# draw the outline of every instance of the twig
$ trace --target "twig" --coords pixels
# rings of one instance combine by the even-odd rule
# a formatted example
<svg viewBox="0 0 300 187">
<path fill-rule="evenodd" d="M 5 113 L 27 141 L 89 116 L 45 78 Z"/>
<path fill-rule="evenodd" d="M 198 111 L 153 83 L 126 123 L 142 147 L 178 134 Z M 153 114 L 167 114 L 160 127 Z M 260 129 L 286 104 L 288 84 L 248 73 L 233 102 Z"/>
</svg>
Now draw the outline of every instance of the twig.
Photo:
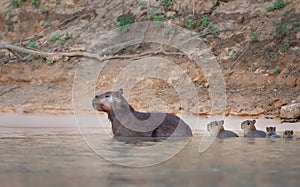
<svg viewBox="0 0 300 187">
<path fill-rule="evenodd" d="M 31 54 L 36 56 L 51 57 L 56 57 L 60 58 L 66 56 L 70 57 L 77 56 L 92 58 L 93 58 L 97 59 L 102 60 L 98 54 L 96 54 L 85 52 L 79 52 L 61 53 L 57 53 L 45 52 L 28 49 L 20 47 L 10 44 L 0 44 L 0 49 L 4 49 L 16 51 L 18 52 Z"/>
<path fill-rule="evenodd" d="M 248 43 L 246 49 L 240 54 L 242 55 L 238 55 L 240 56 L 231 64 L 231 67 L 234 67 L 236 63 L 240 60 L 249 49 L 250 47 L 250 43 Z"/>
<path fill-rule="evenodd" d="M 8 49 L 13 55 L 20 59 L 23 59 L 23 57 L 22 57 L 14 51 L 9 49 Z"/>
<path fill-rule="evenodd" d="M 20 86 L 16 86 L 11 88 L 10 88 L 7 90 L 3 90 L 5 91 L 0 92 L 0 96 L 4 96 L 3 95 L 12 91 L 16 89 L 20 88 Z"/>
</svg>

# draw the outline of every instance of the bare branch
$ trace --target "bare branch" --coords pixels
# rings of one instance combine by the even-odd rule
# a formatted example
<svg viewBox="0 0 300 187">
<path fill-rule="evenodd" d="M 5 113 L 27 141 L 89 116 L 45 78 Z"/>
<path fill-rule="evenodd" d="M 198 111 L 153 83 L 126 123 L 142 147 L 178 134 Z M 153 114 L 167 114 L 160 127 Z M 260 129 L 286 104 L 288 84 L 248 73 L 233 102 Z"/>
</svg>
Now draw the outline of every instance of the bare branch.
<svg viewBox="0 0 300 187">
<path fill-rule="evenodd" d="M 158 50 L 150 51 L 142 53 L 130 55 L 112 55 L 101 57 L 102 54 L 98 53 L 80 52 L 60 52 L 56 53 L 50 52 L 44 52 L 20 47 L 10 44 L 0 44 L 0 50 L 2 49 L 6 49 L 11 51 L 15 51 L 23 53 L 31 54 L 32 55 L 46 57 L 51 57 L 54 59 L 60 59 L 63 57 L 75 57 L 75 56 L 79 57 L 83 57 L 96 59 L 100 61 L 115 59 L 128 59 L 132 58 L 134 59 L 142 57 L 149 55 L 155 55 L 159 54 L 170 55 L 184 55 L 184 53 L 178 52 L 167 52 L 164 50 Z"/>
<path fill-rule="evenodd" d="M 76 52 L 64 53 L 60 52 L 56 53 L 46 52 L 38 51 L 25 48 L 24 48 L 9 44 L 0 44 L 0 49 L 4 49 L 11 50 L 23 53 L 26 53 L 37 56 L 50 57 L 56 57 L 61 58 L 65 56 L 72 57 L 77 56 L 84 57 L 93 58 L 97 59 L 102 60 L 98 54 L 96 54 L 85 52 Z"/>
</svg>

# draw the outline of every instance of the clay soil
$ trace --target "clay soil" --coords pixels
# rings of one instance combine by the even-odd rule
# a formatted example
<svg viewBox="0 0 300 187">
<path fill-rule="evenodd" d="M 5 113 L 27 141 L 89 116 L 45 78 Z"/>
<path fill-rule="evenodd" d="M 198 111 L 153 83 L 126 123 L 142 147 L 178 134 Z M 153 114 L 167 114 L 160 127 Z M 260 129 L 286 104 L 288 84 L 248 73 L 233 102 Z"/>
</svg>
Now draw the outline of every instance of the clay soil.
<svg viewBox="0 0 300 187">
<path fill-rule="evenodd" d="M 36 50 L 48 52 L 67 52 L 76 51 L 97 52 L 97 46 L 105 44 L 109 38 L 114 37 L 109 32 L 115 30 L 118 24 L 117 18 L 121 16 L 131 18 L 134 22 L 147 21 L 153 21 L 153 11 L 163 15 L 166 20 L 187 30 L 193 32 L 202 39 L 214 56 L 220 66 L 226 85 L 227 106 L 224 111 L 226 115 L 249 115 L 253 116 L 264 115 L 278 116 L 281 106 L 300 100 L 300 0 L 294 0 L 284 7 L 273 11 L 266 11 L 266 8 L 273 6 L 275 1 L 268 0 L 248 1 L 244 0 L 212 1 L 202 6 L 193 6 L 192 1 L 170 1 L 174 4 L 171 8 L 157 1 L 144 1 L 149 4 L 143 8 L 141 1 L 128 1 L 116 0 L 108 1 L 100 0 L 90 1 L 84 0 L 52 1 L 41 1 L 40 6 L 34 6 L 30 0 L 23 1 L 20 7 L 12 6 L 11 1 L 5 0 L 0 0 L 0 44 L 8 43 L 25 48 L 35 42 Z M 54 59 L 50 56 L 46 57 L 35 56 L 4 49 L 0 51 L 0 111 L 27 113 L 37 112 L 58 113 L 72 113 L 72 92 L 75 74 L 79 65 L 90 59 L 79 57 L 66 57 L 59 59 Z M 188 106 L 183 107 L 173 85 L 168 82 L 158 79 L 146 79 L 133 85 L 123 85 L 124 90 L 131 86 L 129 101 L 134 107 L 144 111 L 160 109 L 176 113 L 182 111 L 188 114 L 203 115 L 212 114 L 210 106 L 212 101 L 209 91 L 210 86 L 205 76 L 197 65 L 186 54 L 152 54 L 144 58 L 153 57 L 164 58 L 175 63 L 191 79 L 199 97 L 198 106 L 191 102 Z M 137 59 L 115 59 L 107 61 L 101 73 L 95 86 L 95 92 L 99 93 L 111 90 L 114 83 L 121 71 Z M 143 43 L 120 50 L 116 55 L 134 55 L 162 47 L 159 43 Z M 205 16 L 219 30 L 216 34 L 200 29 L 201 21 Z M 190 19 L 195 24 L 190 28 L 186 28 Z M 60 36 L 57 40 L 52 36 Z M 139 72 L 131 72 L 132 76 Z"/>
</svg>

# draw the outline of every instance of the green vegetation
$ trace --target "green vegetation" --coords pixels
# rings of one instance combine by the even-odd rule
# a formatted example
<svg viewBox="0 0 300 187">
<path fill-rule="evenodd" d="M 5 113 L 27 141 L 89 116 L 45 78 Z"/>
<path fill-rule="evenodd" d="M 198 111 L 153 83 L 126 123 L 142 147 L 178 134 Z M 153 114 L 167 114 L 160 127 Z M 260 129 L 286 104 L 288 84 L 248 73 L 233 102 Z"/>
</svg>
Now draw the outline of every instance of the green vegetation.
<svg viewBox="0 0 300 187">
<path fill-rule="evenodd" d="M 235 53 L 233 53 L 230 55 L 232 59 L 237 59 L 237 54 Z"/>
<path fill-rule="evenodd" d="M 193 20 L 189 19 L 187 22 L 186 27 L 188 29 L 193 29 L 195 26 L 195 22 Z"/>
<path fill-rule="evenodd" d="M 169 19 L 175 19 L 176 18 L 175 15 L 173 15 L 169 17 L 171 18 Z"/>
<path fill-rule="evenodd" d="M 65 37 L 65 41 L 66 41 L 70 39 L 69 33 L 66 33 Z"/>
<path fill-rule="evenodd" d="M 300 56 L 300 49 L 296 49 L 295 51 L 294 49 L 294 53 L 296 56 Z"/>
<path fill-rule="evenodd" d="M 214 27 L 216 26 L 212 23 L 210 23 L 208 27 L 208 29 L 209 33 L 210 33 L 214 36 L 218 35 L 219 31 L 217 27 Z"/>
<path fill-rule="evenodd" d="M 283 45 L 283 46 L 280 47 L 280 51 L 283 53 L 286 53 L 290 47 L 292 43 L 292 41 L 290 40 L 286 40 Z"/>
<path fill-rule="evenodd" d="M 210 22 L 209 19 L 210 18 L 205 17 L 201 19 L 201 24 L 199 28 L 201 30 L 202 30 L 208 26 Z"/>
<path fill-rule="evenodd" d="M 205 17 L 201 19 L 201 26 L 200 24 L 199 29 L 200 31 L 205 30 L 210 34 L 214 35 L 214 36 L 218 35 L 219 31 L 217 27 L 215 27 L 215 25 L 211 22 L 210 22 L 209 18 Z"/>
<path fill-rule="evenodd" d="M 167 8 L 171 9 L 173 6 L 173 1 L 175 0 L 163 0 L 162 5 Z"/>
<path fill-rule="evenodd" d="M 64 45 L 66 41 L 61 39 L 60 38 L 59 43 L 62 45 Z"/>
<path fill-rule="evenodd" d="M 134 22 L 133 18 L 131 18 L 124 16 L 120 16 L 117 18 L 117 22 L 119 22 L 118 26 L 117 24 L 117 29 L 122 32 L 128 32 L 130 28 L 130 25 Z"/>
<path fill-rule="evenodd" d="M 53 65 L 55 63 L 53 61 L 49 61 L 48 60 L 47 65 Z"/>
<path fill-rule="evenodd" d="M 15 16 L 15 15 L 10 12 L 8 14 L 9 18 L 11 18 Z"/>
<path fill-rule="evenodd" d="M 51 41 L 59 41 L 60 44 L 63 45 L 67 42 L 67 40 L 71 39 L 70 38 L 68 32 L 65 36 L 65 38 L 63 39 L 58 35 L 53 35 L 51 39 L 53 40 Z"/>
<path fill-rule="evenodd" d="M 152 14 L 152 17 L 154 21 L 164 21 L 166 18 L 164 14 L 161 14 L 156 11 L 155 10 Z"/>
<path fill-rule="evenodd" d="M 283 13 L 283 16 L 286 16 L 288 13 L 289 12 L 285 10 Z"/>
<path fill-rule="evenodd" d="M 41 0 L 32 0 L 32 4 L 36 6 L 37 8 L 39 6 L 41 2 L 39 1 Z"/>
<path fill-rule="evenodd" d="M 288 1 L 282 2 L 278 0 L 276 0 L 276 1 L 273 6 L 266 8 L 267 11 L 272 11 L 280 9 L 284 7 L 290 3 Z"/>
<path fill-rule="evenodd" d="M 275 68 L 274 71 L 275 74 L 280 74 L 281 71 L 280 68 Z"/>
<path fill-rule="evenodd" d="M 214 6 L 210 9 L 213 11 L 217 9 L 217 6 Z"/>
<path fill-rule="evenodd" d="M 271 56 L 271 60 L 273 61 L 277 61 L 279 59 L 277 54 L 276 53 L 272 53 Z"/>
<path fill-rule="evenodd" d="M 11 0 L 11 3 L 12 7 L 17 8 L 22 6 L 22 3 L 19 1 L 15 0 Z"/>
<path fill-rule="evenodd" d="M 47 8 L 43 7 L 42 10 L 41 10 L 43 14 L 47 14 L 49 12 Z"/>
<path fill-rule="evenodd" d="M 258 36 L 258 34 L 256 33 L 252 33 L 251 36 L 251 41 L 256 42 L 258 42 L 259 41 Z"/>
<path fill-rule="evenodd" d="M 273 25 L 275 29 L 275 37 L 280 40 L 284 38 L 290 31 L 290 29 L 289 29 L 287 24 L 283 23 L 281 21 L 273 23 Z"/>
<path fill-rule="evenodd" d="M 8 20 L 7 19 L 6 24 L 8 28 L 9 33 L 10 32 L 14 32 L 14 22 L 10 20 Z"/>
<path fill-rule="evenodd" d="M 141 9 L 146 9 L 147 7 L 147 2 L 145 0 L 141 0 L 143 1 L 140 1 L 139 6 L 140 4 Z"/>
<path fill-rule="evenodd" d="M 27 44 L 27 48 L 35 50 L 33 49 L 37 49 L 37 46 L 35 41 L 33 40 L 32 40 Z"/>
<path fill-rule="evenodd" d="M 36 57 L 34 55 L 30 54 L 30 60 L 32 60 L 32 61 L 36 59 Z"/>
<path fill-rule="evenodd" d="M 272 61 L 279 61 L 290 49 L 293 45 L 298 43 L 298 41 L 294 38 L 295 34 L 300 31 L 300 23 L 299 19 L 295 18 L 290 18 L 290 20 L 279 21 L 273 23 L 274 31 L 274 39 L 276 39 L 276 46 L 273 47 L 272 50 L 266 48 L 266 50 L 269 54 L 270 57 Z M 294 50 L 295 55 L 299 54 L 299 51 Z"/>
<path fill-rule="evenodd" d="M 14 24 L 14 22 L 10 20 L 7 20 L 6 23 L 6 25 L 11 26 L 15 25 Z"/>
<path fill-rule="evenodd" d="M 60 36 L 59 35 L 55 35 L 53 36 L 52 37 L 52 41 L 56 41 L 60 39 Z"/>
<path fill-rule="evenodd" d="M 296 21 L 296 19 L 293 24 L 295 28 L 295 31 L 300 32 L 300 21 Z"/>
</svg>

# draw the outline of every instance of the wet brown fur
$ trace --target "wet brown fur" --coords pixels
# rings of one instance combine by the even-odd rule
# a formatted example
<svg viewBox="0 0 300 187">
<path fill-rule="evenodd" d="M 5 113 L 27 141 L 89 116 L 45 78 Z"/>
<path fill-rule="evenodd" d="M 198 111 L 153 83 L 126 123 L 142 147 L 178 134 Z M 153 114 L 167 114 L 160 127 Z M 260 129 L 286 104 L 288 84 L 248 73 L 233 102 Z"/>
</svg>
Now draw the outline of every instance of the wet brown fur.
<svg viewBox="0 0 300 187">
<path fill-rule="evenodd" d="M 171 136 L 188 137 L 193 136 L 190 127 L 181 119 L 177 116 L 173 114 L 167 113 L 149 113 L 139 112 L 134 109 L 125 99 L 122 95 L 123 90 L 119 89 L 121 90 L 114 92 L 108 92 L 101 94 L 97 94 L 93 101 L 93 107 L 98 111 L 102 111 L 107 113 L 110 121 L 112 125 L 112 129 L 114 136 L 125 137 L 167 137 Z"/>
</svg>

